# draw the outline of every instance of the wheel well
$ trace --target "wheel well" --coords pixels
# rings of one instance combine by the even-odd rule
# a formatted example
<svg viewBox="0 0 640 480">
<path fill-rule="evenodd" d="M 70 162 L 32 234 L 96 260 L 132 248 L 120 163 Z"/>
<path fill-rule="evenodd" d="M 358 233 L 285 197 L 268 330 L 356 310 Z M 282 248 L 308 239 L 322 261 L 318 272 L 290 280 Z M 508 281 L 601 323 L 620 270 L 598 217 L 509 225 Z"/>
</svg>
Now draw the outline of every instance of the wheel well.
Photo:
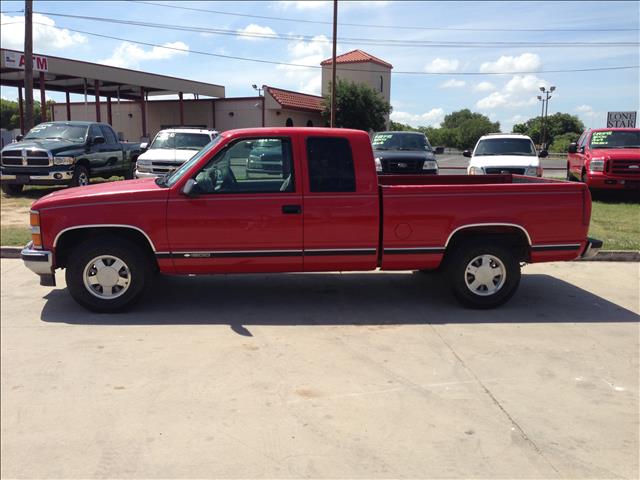
<svg viewBox="0 0 640 480">
<path fill-rule="evenodd" d="M 445 259 L 457 248 L 462 244 L 481 239 L 490 242 L 495 242 L 510 248 L 517 252 L 517 257 L 519 261 L 526 262 L 530 260 L 530 246 L 528 238 L 524 230 L 515 226 L 501 225 L 492 226 L 478 226 L 461 229 L 453 234 L 446 247 L 445 254 Z"/>
<path fill-rule="evenodd" d="M 87 170 L 89 173 L 91 170 L 89 161 L 86 159 L 79 159 L 75 164 L 76 166 L 80 165 L 84 166 Z"/>
<path fill-rule="evenodd" d="M 56 266 L 62 268 L 66 266 L 69 256 L 73 251 L 73 249 L 85 241 L 97 237 L 111 236 L 117 238 L 123 238 L 141 247 L 148 257 L 154 267 L 158 268 L 157 262 L 155 256 L 154 251 L 149 241 L 142 232 L 131 228 L 117 227 L 89 227 L 69 230 L 65 232 L 59 237 L 55 248 Z"/>
</svg>

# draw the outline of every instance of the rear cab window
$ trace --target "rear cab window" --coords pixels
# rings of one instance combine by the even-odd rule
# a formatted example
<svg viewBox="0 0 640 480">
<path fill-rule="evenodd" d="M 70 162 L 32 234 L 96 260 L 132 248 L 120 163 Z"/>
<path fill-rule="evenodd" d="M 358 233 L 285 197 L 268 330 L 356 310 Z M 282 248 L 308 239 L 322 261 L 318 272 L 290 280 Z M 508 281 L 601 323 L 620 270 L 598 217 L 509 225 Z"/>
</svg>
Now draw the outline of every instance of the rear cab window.
<svg viewBox="0 0 640 480">
<path fill-rule="evenodd" d="M 325 192 L 356 192 L 356 185 L 355 168 L 351 146 L 348 138 L 338 137 L 309 137 L 306 142 L 308 170 L 310 192 L 314 193 Z"/>
</svg>

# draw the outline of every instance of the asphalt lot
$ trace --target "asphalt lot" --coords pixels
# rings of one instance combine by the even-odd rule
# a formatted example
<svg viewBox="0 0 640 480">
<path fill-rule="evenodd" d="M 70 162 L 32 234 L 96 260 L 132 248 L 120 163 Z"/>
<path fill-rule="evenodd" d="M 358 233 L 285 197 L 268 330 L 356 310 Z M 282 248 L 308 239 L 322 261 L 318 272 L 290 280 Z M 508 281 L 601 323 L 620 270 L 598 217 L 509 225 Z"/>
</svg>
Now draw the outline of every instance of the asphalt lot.
<svg viewBox="0 0 640 480">
<path fill-rule="evenodd" d="M 401 478 L 638 478 L 639 378 L 639 263 L 594 262 L 557 263 L 526 266 L 519 292 L 509 304 L 491 312 L 459 309 L 437 276 L 407 272 L 348 274 L 252 275 L 162 279 L 143 305 L 124 315 L 95 315 L 82 310 L 69 297 L 59 273 L 57 290 L 41 286 L 19 260 L 1 259 L 1 478 Z"/>
</svg>

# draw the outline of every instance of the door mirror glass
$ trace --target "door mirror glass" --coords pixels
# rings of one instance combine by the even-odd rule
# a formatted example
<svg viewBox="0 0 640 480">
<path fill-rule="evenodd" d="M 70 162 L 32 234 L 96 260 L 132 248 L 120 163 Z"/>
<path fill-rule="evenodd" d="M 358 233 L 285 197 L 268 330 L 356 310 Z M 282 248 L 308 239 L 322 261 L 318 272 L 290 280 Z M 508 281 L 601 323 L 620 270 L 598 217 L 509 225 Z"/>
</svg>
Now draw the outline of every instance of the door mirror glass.
<svg viewBox="0 0 640 480">
<path fill-rule="evenodd" d="M 568 149 L 568 153 L 577 153 L 577 145 L 574 141 L 573 143 L 570 143 Z"/>
<path fill-rule="evenodd" d="M 196 197 L 199 195 L 200 191 L 199 192 L 198 182 L 194 179 L 189 179 L 185 184 L 182 190 L 183 194 L 189 197 Z"/>
<path fill-rule="evenodd" d="M 142 142 L 140 145 L 140 150 L 142 151 L 146 151 L 148 148 L 148 143 L 146 142 Z"/>
<path fill-rule="evenodd" d="M 470 150 L 464 150 L 463 152 L 463 156 L 469 158 L 471 158 L 472 154 Z"/>
<path fill-rule="evenodd" d="M 544 158 L 548 157 L 548 151 L 546 150 L 543 150 L 538 153 L 539 158 Z"/>
<path fill-rule="evenodd" d="M 97 136 L 92 139 L 92 144 L 95 145 L 104 144 L 105 142 L 105 138 L 102 136 Z"/>
</svg>

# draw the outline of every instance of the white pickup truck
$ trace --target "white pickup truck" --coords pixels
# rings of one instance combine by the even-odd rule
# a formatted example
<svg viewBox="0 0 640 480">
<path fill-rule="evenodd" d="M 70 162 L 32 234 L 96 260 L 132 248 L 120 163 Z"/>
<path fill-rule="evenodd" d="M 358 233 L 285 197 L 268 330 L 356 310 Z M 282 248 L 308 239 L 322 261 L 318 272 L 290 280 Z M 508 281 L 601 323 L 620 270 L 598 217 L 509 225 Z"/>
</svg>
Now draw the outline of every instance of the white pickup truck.
<svg viewBox="0 0 640 480">
<path fill-rule="evenodd" d="M 467 170 L 468 175 L 491 174 L 513 174 L 542 177 L 543 171 L 539 158 L 545 158 L 548 154 L 543 150 L 538 153 L 530 137 L 518 134 L 492 134 L 480 137 L 473 151 L 465 150 L 462 155 L 471 158 Z"/>
<path fill-rule="evenodd" d="M 184 128 L 176 128 L 172 129 L 165 129 L 158 132 L 149 146 L 142 144 L 141 148 L 146 149 L 143 154 L 138 157 L 135 174 L 136 178 L 158 177 L 176 169 L 192 157 L 205 146 L 218 136 L 218 132 L 213 130 L 192 129 Z"/>
</svg>

